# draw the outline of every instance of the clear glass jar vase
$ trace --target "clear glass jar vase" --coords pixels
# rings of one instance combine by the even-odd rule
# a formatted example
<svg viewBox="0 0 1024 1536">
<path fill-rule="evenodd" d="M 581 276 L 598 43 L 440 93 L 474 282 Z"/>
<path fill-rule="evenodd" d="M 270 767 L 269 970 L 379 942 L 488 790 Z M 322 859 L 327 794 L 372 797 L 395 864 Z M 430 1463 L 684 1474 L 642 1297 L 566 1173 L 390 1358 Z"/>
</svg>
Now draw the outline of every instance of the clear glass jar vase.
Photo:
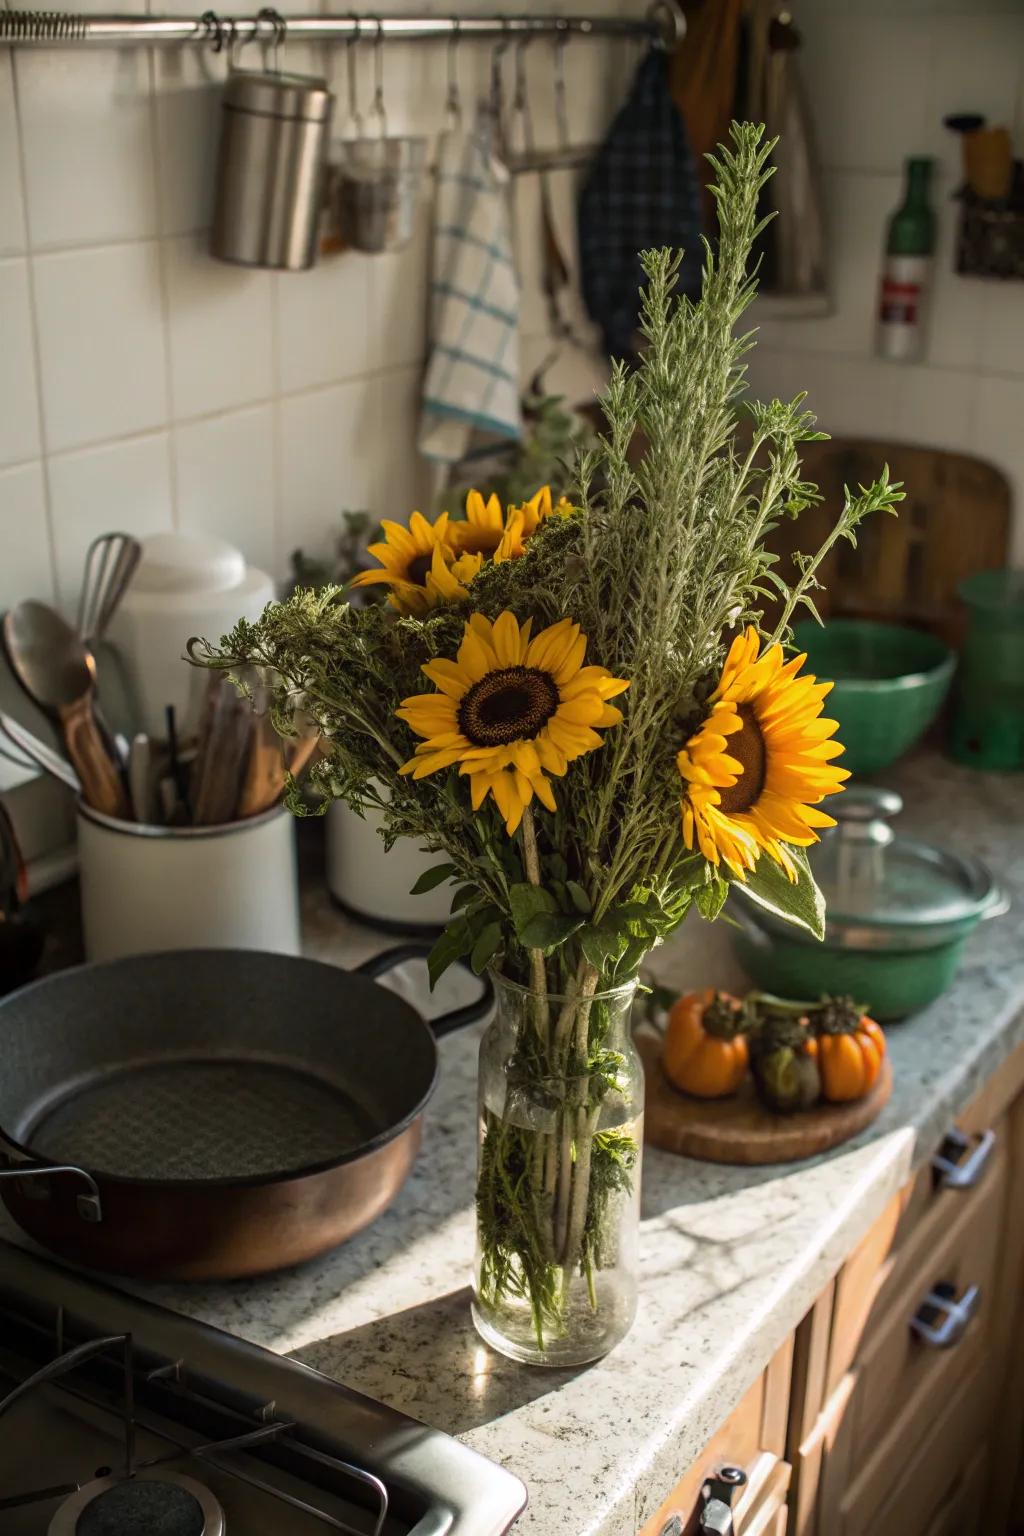
<svg viewBox="0 0 1024 1536">
<path fill-rule="evenodd" d="M 485 1342 L 515 1360 L 550 1366 L 579 1365 L 603 1356 L 628 1332 L 636 1312 L 640 1174 L 643 1136 L 643 1069 L 630 1034 L 630 1014 L 636 982 L 603 992 L 585 978 L 575 994 L 541 994 L 497 976 L 497 1014 L 482 1040 L 479 1067 L 479 1149 L 477 1195 L 477 1250 L 473 1318 Z"/>
</svg>

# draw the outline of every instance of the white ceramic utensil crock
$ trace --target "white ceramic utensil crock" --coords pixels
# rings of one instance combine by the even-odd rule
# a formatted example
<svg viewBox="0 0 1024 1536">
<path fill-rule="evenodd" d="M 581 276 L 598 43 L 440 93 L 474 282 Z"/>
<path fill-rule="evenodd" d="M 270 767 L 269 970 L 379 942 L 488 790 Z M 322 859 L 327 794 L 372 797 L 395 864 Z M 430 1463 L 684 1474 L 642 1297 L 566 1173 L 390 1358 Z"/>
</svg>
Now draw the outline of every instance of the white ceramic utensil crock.
<svg viewBox="0 0 1024 1536">
<path fill-rule="evenodd" d="M 390 931 L 409 932 L 440 929 L 449 921 L 453 886 L 448 881 L 421 895 L 411 895 L 410 890 L 422 873 L 444 862 L 444 855 L 423 853 L 416 839 L 400 838 L 388 852 L 379 834 L 381 817 L 369 808 L 362 818 L 340 800 L 332 804 L 326 818 L 326 870 L 328 887 L 335 900 L 353 916 Z"/>
<path fill-rule="evenodd" d="M 80 803 L 77 811 L 82 921 L 87 960 L 96 961 L 155 951 L 197 948 L 242 948 L 295 955 L 300 952 L 299 896 L 294 818 L 280 806 L 261 815 L 219 826 L 180 827 L 152 826 L 116 820 Z"/>
</svg>

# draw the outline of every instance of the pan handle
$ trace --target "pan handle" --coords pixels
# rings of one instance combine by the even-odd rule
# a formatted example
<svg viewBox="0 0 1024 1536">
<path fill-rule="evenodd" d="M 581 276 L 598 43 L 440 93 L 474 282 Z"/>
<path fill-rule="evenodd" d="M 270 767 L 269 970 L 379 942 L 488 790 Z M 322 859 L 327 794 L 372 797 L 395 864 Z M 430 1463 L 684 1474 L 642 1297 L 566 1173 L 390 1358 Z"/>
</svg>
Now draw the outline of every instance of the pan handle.
<svg viewBox="0 0 1024 1536">
<path fill-rule="evenodd" d="M 80 1193 L 75 1200 L 79 1218 L 90 1223 L 98 1223 L 104 1218 L 98 1184 L 85 1169 L 74 1165 L 50 1163 L 42 1160 L 27 1158 L 0 1131 L 0 1156 L 5 1157 L 10 1166 L 0 1168 L 0 1181 L 59 1175 L 72 1175 L 82 1180 L 87 1187 L 87 1193 Z"/>
<path fill-rule="evenodd" d="M 485 973 L 477 978 L 483 987 L 480 997 L 471 1003 L 438 1016 L 427 1021 L 435 1036 L 439 1039 L 461 1028 L 484 1018 L 490 1013 L 494 1003 L 494 987 L 489 975 Z M 413 959 L 426 960 L 433 946 L 423 943 L 409 942 L 386 949 L 355 967 L 356 973 L 373 979 L 385 974 L 399 965 Z"/>
</svg>

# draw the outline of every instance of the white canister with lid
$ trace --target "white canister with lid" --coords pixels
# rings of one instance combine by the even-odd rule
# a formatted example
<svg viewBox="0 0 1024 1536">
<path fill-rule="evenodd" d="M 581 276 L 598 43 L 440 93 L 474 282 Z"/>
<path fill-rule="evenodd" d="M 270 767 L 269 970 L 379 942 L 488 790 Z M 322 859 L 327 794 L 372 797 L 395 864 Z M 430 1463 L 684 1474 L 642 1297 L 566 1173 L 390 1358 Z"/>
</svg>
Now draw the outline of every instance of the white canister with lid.
<svg viewBox="0 0 1024 1536">
<path fill-rule="evenodd" d="M 143 557 L 133 581 L 113 619 L 107 637 L 124 674 L 134 728 L 162 740 L 166 735 L 166 709 L 173 704 L 179 740 L 190 736 L 198 724 L 208 674 L 191 666 L 184 655 L 189 638 L 198 635 L 216 642 L 241 619 L 256 620 L 276 593 L 270 575 L 246 564 L 241 552 L 219 539 L 168 532 L 143 541 Z"/>
</svg>

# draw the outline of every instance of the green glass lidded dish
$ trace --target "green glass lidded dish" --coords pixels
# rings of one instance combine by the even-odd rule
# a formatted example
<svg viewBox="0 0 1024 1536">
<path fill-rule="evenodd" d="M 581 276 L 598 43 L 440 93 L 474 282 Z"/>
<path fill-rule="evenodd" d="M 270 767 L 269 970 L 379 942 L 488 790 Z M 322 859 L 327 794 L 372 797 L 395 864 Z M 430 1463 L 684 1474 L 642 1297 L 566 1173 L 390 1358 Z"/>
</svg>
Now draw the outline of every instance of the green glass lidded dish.
<svg viewBox="0 0 1024 1536">
<path fill-rule="evenodd" d="M 1006 912 L 1008 903 L 980 860 L 898 836 L 888 822 L 903 809 L 900 796 L 890 791 L 854 785 L 827 804 L 838 825 L 824 835 L 811 857 L 812 869 L 827 902 L 826 934 L 822 944 L 802 935 L 740 895 L 731 912 L 739 924 L 733 939 L 738 957 L 755 984 L 762 989 L 789 998 L 816 998 L 824 994 L 854 996 L 881 1023 L 900 1019 L 930 1004 L 952 984 L 965 945 L 978 921 Z"/>
</svg>

